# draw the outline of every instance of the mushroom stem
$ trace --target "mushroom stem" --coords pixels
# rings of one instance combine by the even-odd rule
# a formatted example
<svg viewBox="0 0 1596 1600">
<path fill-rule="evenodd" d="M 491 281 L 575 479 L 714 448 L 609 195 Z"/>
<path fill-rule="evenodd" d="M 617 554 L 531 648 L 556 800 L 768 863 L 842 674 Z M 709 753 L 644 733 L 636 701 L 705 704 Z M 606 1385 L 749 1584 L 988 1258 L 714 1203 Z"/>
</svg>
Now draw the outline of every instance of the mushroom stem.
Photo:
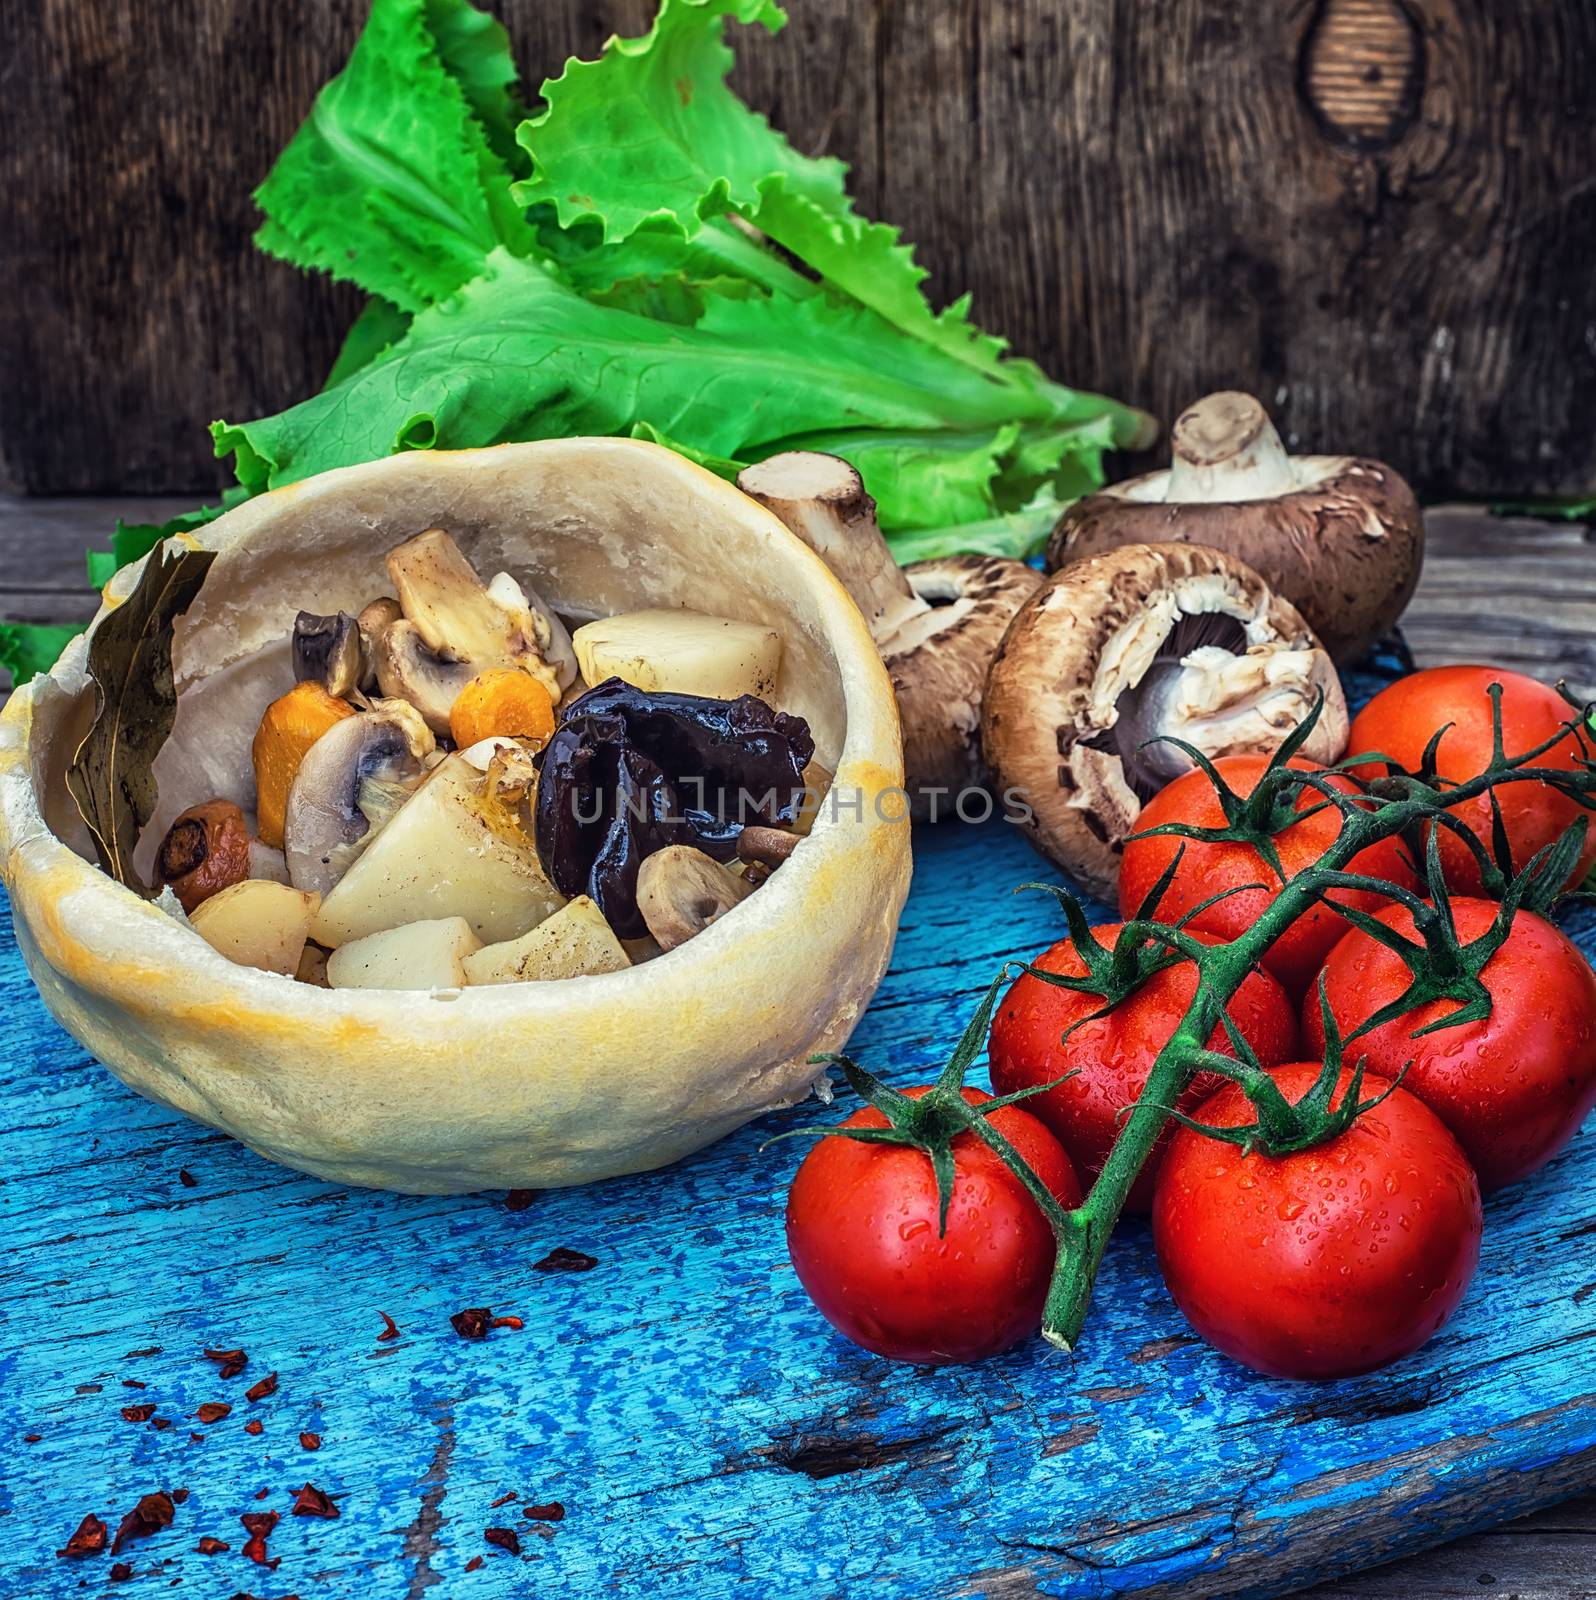
<svg viewBox="0 0 1596 1600">
<path fill-rule="evenodd" d="M 1290 457 L 1266 411 L 1254 397 L 1240 392 L 1224 391 L 1206 396 L 1187 409 L 1177 420 L 1171 432 L 1172 462 L 1167 499 L 1173 503 L 1227 503 L 1268 499 L 1294 491 L 1297 484 Z"/>
<path fill-rule="evenodd" d="M 892 637 L 909 619 L 929 609 L 915 594 L 904 571 L 895 560 L 876 520 L 875 505 L 856 469 L 841 458 L 819 452 L 787 450 L 742 470 L 737 479 L 738 488 L 771 511 L 825 561 L 861 610 L 878 644 Z"/>
</svg>

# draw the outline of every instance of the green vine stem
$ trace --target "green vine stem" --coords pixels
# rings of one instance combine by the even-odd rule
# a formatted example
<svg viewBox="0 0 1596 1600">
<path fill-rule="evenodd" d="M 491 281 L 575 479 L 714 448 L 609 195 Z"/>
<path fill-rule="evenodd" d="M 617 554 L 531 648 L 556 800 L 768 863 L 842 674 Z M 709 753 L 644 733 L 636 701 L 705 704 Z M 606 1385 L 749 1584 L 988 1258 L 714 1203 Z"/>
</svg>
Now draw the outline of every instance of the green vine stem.
<svg viewBox="0 0 1596 1600">
<path fill-rule="evenodd" d="M 1229 827 L 1217 831 L 1170 823 L 1147 832 L 1260 844 L 1259 833 L 1296 819 L 1279 803 L 1294 790 L 1310 787 L 1342 812 L 1339 836 L 1318 861 L 1282 883 L 1276 898 L 1244 935 L 1228 943 L 1206 946 L 1184 940 L 1185 952 L 1198 968 L 1198 988 L 1188 1011 L 1154 1063 L 1145 1086 L 1088 1195 L 1055 1231 L 1062 1240 L 1044 1311 L 1042 1336 L 1061 1350 L 1071 1350 L 1080 1336 L 1106 1245 L 1136 1179 L 1172 1115 L 1171 1109 L 1208 1058 L 1207 1042 L 1248 973 L 1297 919 L 1337 887 L 1347 887 L 1350 864 L 1371 845 L 1415 832 L 1454 805 L 1487 794 L 1505 783 L 1535 781 L 1551 784 L 1589 809 L 1596 809 L 1596 766 L 1585 758 L 1573 769 L 1535 767 L 1533 762 L 1573 733 L 1584 751 L 1585 710 L 1547 740 L 1514 759 L 1504 755 L 1499 685 L 1491 686 L 1494 756 L 1475 779 L 1443 787 L 1429 758 L 1419 774 L 1400 772 L 1365 783 L 1355 795 L 1344 794 L 1317 773 L 1303 773 L 1285 765 L 1318 718 L 1317 706 L 1276 755 L 1246 802 L 1236 802 L 1213 765 L 1194 750 L 1187 751 L 1220 791 Z M 1398 886 L 1361 876 L 1355 882 L 1398 900 L 1414 898 Z M 1358 765 L 1396 765 L 1373 754 L 1332 768 L 1353 777 Z M 1148 936 L 1157 939 L 1176 932 L 1139 918 Z M 1551 848 L 1559 861 L 1572 861 L 1566 840 Z M 1525 873 L 1545 874 L 1545 852 Z M 1259 852 L 1279 872 L 1272 847 Z M 1506 838 L 1496 839 L 1498 860 L 1506 854 Z M 1582 837 L 1584 818 L 1574 825 Z"/>
<path fill-rule="evenodd" d="M 1279 748 L 1248 797 L 1235 795 L 1202 751 L 1174 740 L 1214 784 L 1227 824 L 1221 829 L 1168 823 L 1143 834 L 1250 844 L 1282 886 L 1247 932 L 1229 943 L 1205 944 L 1184 932 L 1190 916 L 1171 926 L 1156 919 L 1157 902 L 1175 870 L 1172 866 L 1109 950 L 1090 932 L 1080 901 L 1054 886 L 1036 885 L 1057 895 L 1088 971 L 1085 978 L 1068 978 L 1022 962 L 1012 964 L 1047 984 L 1105 995 L 1105 1010 L 1171 960 L 1190 959 L 1199 975 L 1190 1007 L 1161 1051 L 1091 1190 L 1073 1210 L 1062 1207 L 988 1118 L 991 1110 L 1053 1086 L 1045 1085 L 972 1107 L 962 1098 L 963 1077 L 983 1046 L 1009 963 L 992 982 L 933 1089 L 912 1101 L 841 1055 L 819 1058 L 841 1066 L 852 1088 L 886 1117 L 886 1128 L 807 1127 L 794 1133 L 848 1137 L 920 1147 L 933 1163 L 945 1218 L 954 1179 L 953 1139 L 970 1132 L 993 1149 L 1026 1187 L 1051 1225 L 1058 1251 L 1043 1315 L 1043 1338 L 1066 1352 L 1079 1340 L 1104 1252 L 1131 1189 L 1196 1073 L 1216 1069 L 1238 1081 L 1260 1110 L 1257 1128 L 1240 1131 L 1250 1148 L 1300 1149 L 1334 1135 L 1379 1099 L 1360 1100 L 1361 1064 L 1339 1106 L 1334 1101 L 1342 1042 L 1328 1026 L 1325 1071 L 1308 1096 L 1292 1108 L 1257 1065 L 1229 1021 L 1228 1004 L 1268 950 L 1296 920 L 1336 890 L 1368 889 L 1408 908 L 1420 940 L 1400 940 L 1414 980 L 1399 1009 L 1438 994 L 1458 999 L 1462 1018 L 1488 1014 L 1489 999 L 1477 977 L 1521 905 L 1545 909 L 1561 889 L 1579 853 L 1586 826 L 1584 817 L 1515 876 L 1494 789 L 1510 782 L 1543 782 L 1596 811 L 1596 770 L 1585 739 L 1589 707 L 1532 750 L 1510 759 L 1503 749 L 1500 685 L 1492 685 L 1493 757 L 1476 779 L 1450 784 L 1436 773 L 1437 734 L 1415 774 L 1376 753 L 1354 757 L 1326 771 L 1301 771 L 1287 765 L 1319 719 L 1317 705 Z M 1486 884 L 1504 902 L 1494 930 L 1467 946 L 1459 947 L 1433 836 L 1442 826 L 1464 838 L 1479 860 Z M 1399 836 L 1417 842 L 1425 827 L 1429 901 L 1398 885 L 1350 870 L 1355 859 L 1370 846 Z M 1341 812 L 1340 833 L 1318 862 L 1286 878 L 1273 843 L 1274 834 L 1328 805 Z M 1485 795 L 1492 799 L 1492 851 L 1488 852 L 1447 808 Z M 1582 755 L 1573 769 L 1536 767 L 1534 762 L 1573 733 Z M 1365 914 L 1337 905 L 1349 922 L 1391 942 L 1399 937 Z M 1208 1049 L 1216 1027 L 1225 1030 L 1238 1057 L 1233 1060 Z M 1352 794 L 1328 781 L 1330 772 L 1355 780 Z M 1312 808 L 1296 809 L 1304 788 L 1320 796 Z M 1359 767 L 1379 769 L 1383 775 L 1362 780 Z"/>
</svg>

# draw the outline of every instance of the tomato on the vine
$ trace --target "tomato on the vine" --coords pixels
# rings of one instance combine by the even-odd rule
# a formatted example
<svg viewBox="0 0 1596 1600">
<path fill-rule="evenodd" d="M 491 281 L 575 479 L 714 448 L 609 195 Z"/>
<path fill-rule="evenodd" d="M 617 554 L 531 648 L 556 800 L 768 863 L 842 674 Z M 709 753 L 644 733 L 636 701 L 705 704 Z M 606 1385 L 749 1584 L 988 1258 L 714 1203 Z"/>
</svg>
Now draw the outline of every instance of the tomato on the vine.
<svg viewBox="0 0 1596 1600">
<path fill-rule="evenodd" d="M 1384 754 L 1407 770 L 1418 772 L 1429 740 L 1444 727 L 1436 758 L 1439 777 L 1455 783 L 1473 779 L 1489 767 L 1493 734 L 1489 685 L 1500 684 L 1503 743 L 1506 756 L 1521 755 L 1551 737 L 1575 715 L 1555 690 L 1520 674 L 1486 666 L 1458 665 L 1424 670 L 1395 682 L 1374 697 L 1352 721 L 1348 755 Z M 1539 850 L 1551 844 L 1585 812 L 1577 801 L 1542 781 L 1500 783 L 1494 790 L 1517 871 Z M 1483 883 L 1478 861 L 1466 843 L 1444 826 L 1438 830 L 1442 862 L 1448 884 L 1461 894 L 1480 894 Z M 1591 752 L 1590 745 L 1570 729 L 1565 738 L 1536 759 L 1532 765 L 1573 772 Z M 1481 796 L 1451 808 L 1491 855 L 1493 831 L 1491 799 Z M 1595 819 L 1570 883 L 1579 882 L 1596 861 Z M 1362 776 L 1373 776 L 1378 767 L 1359 768 Z"/>
<path fill-rule="evenodd" d="M 1180 866 L 1156 913 L 1161 921 L 1175 921 L 1212 896 L 1236 889 L 1197 915 L 1190 926 L 1229 941 L 1247 932 L 1277 895 L 1281 883 L 1271 866 L 1251 844 L 1162 836 L 1131 838 L 1124 847 L 1120 879 L 1121 915 L 1132 916 L 1182 849 Z M 1349 924 L 1322 901 L 1291 924 L 1261 962 L 1295 996 L 1300 996 Z M 1275 835 L 1272 841 L 1287 879 L 1320 860 L 1341 833 L 1341 814 L 1314 789 L 1303 786 L 1295 797 L 1296 812 L 1307 813 Z M 1137 819 L 1138 832 L 1172 822 L 1209 829 L 1226 826 L 1219 795 L 1205 772 L 1195 768 L 1172 781 L 1149 802 Z M 1416 879 L 1406 848 L 1395 839 L 1372 844 L 1356 856 L 1347 870 L 1413 888 Z M 1250 796 L 1270 762 L 1265 755 L 1234 755 L 1213 762 L 1222 780 L 1240 797 Z M 1370 911 L 1389 902 L 1368 890 L 1337 890 L 1329 896 L 1332 902 Z M 1340 774 L 1326 780 L 1346 795 L 1359 792 L 1356 783 Z M 1325 769 L 1300 757 L 1287 764 L 1300 771 L 1319 772 Z"/>
<path fill-rule="evenodd" d="M 1251 1152 L 1185 1127 L 1177 1132 L 1159 1173 L 1154 1209 L 1154 1237 L 1160 1266 L 1174 1300 L 1198 1333 L 1220 1350 L 1255 1370 L 1286 1378 L 1333 1379 L 1372 1370 L 1420 1348 L 1458 1306 L 1477 1265 L 1482 1223 L 1479 1183 L 1463 1151 L 1436 1114 L 1399 1087 L 1327 1143 L 1280 1156 Z M 1219 1128 L 1253 1125 L 1256 1111 L 1239 1086 L 1229 1083 L 1199 1109 L 1196 1119 Z M 1319 1064 L 1294 1064 L 1270 1073 L 1289 1102 L 1299 1102 L 1320 1074 Z M 1370 1098 L 1387 1085 L 1370 1075 L 1362 1090 Z M 1343 1069 L 1339 1091 L 1344 1094 L 1352 1075 Z"/>
<path fill-rule="evenodd" d="M 1102 996 L 1058 987 L 1026 972 L 1008 989 L 996 1012 L 989 1041 L 993 1086 L 1004 1095 L 1050 1083 L 1057 1085 L 1022 1102 L 1058 1138 L 1080 1175 L 1089 1182 L 1101 1168 L 1120 1129 L 1124 1113 L 1140 1096 L 1154 1061 L 1187 1012 L 1197 989 L 1197 971 L 1191 960 L 1184 959 L 1153 974 L 1103 1016 L 1093 1016 L 1102 1006 Z M 1278 1065 L 1296 1057 L 1298 1038 L 1294 1007 L 1278 983 L 1265 972 L 1250 972 L 1228 1006 L 1230 1018 L 1263 1065 Z M 1033 963 L 1039 969 L 1072 977 L 1084 976 L 1088 970 L 1071 939 L 1058 941 Z M 1162 1143 L 1145 1164 L 1127 1201 L 1128 1211 L 1149 1211 Z M 1178 1104 L 1188 1112 L 1224 1081 L 1212 1074 L 1199 1076 Z M 1232 1054 L 1222 1026 L 1215 1026 L 1208 1048 Z M 1113 945 L 1121 926 L 1112 924 L 1093 930 L 1105 946 Z M 1212 934 L 1192 933 L 1199 943 L 1217 943 Z"/>
<path fill-rule="evenodd" d="M 1414 1035 L 1461 1008 L 1455 999 L 1432 1000 L 1350 1041 L 1347 1053 L 1364 1056 L 1373 1071 L 1392 1078 L 1411 1062 L 1402 1085 L 1431 1108 L 1449 1127 L 1473 1163 L 1487 1192 L 1536 1172 L 1568 1143 L 1596 1102 L 1596 975 L 1575 945 L 1556 927 L 1531 911 L 1515 912 L 1504 943 L 1486 961 L 1478 976 L 1492 1002 L 1489 1017 Z M 1337 1028 L 1345 1036 L 1408 990 L 1412 975 L 1401 955 L 1356 929 L 1338 944 L 1325 965 L 1326 993 Z M 1450 903 L 1458 938 L 1466 944 L 1488 933 L 1500 908 L 1491 901 L 1460 897 Z M 1416 938 L 1412 912 L 1394 905 L 1377 914 L 1377 919 L 1410 940 Z M 1304 1005 L 1304 1030 L 1312 1045 L 1323 1044 L 1323 1027 L 1317 999 L 1311 994 Z"/>
<path fill-rule="evenodd" d="M 954 1179 L 944 1234 L 939 1234 L 939 1196 L 930 1156 L 919 1148 L 832 1136 L 822 1138 L 800 1166 L 788 1197 L 787 1232 L 791 1259 L 804 1288 L 828 1322 L 856 1344 L 891 1359 L 928 1364 L 968 1362 L 1001 1352 L 1038 1331 L 1055 1257 L 1055 1237 L 1039 1206 L 1012 1171 L 975 1133 L 959 1132 L 952 1140 Z M 1080 1200 L 1079 1184 L 1064 1150 L 1040 1122 L 1016 1105 L 991 1112 L 991 1126 L 1011 1144 L 1057 1201 L 1069 1208 Z M 886 1128 L 889 1119 L 871 1106 L 839 1123 L 840 1128 Z M 974 1106 L 993 1097 L 967 1087 L 962 1096 Z M 905 1091 L 913 1099 L 930 1092 L 924 1087 Z"/>
</svg>

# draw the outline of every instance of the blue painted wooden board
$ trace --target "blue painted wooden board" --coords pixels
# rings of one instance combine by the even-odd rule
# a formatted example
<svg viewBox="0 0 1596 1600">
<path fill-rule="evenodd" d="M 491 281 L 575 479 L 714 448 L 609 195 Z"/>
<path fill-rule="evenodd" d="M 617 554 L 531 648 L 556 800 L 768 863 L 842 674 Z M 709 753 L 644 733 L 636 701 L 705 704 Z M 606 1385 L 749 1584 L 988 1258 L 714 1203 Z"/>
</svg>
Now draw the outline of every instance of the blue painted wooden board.
<svg viewBox="0 0 1596 1600">
<path fill-rule="evenodd" d="M 781 1204 L 800 1149 L 761 1141 L 815 1109 L 776 1115 L 671 1171 L 543 1196 L 514 1213 L 496 1196 L 421 1199 L 341 1189 L 288 1172 L 122 1088 L 47 1018 L 4 927 L 0 949 L 5 1245 L 0 1287 L 0 1597 L 137 1593 L 170 1585 L 204 1596 L 504 1597 L 949 1596 L 1269 1595 L 1367 1565 L 1556 1500 L 1596 1481 L 1596 1127 L 1539 1177 L 1489 1203 L 1482 1268 L 1460 1312 L 1425 1351 L 1379 1375 L 1330 1385 L 1294 1385 L 1249 1375 L 1195 1341 L 1161 1287 L 1144 1224 L 1127 1225 L 1110 1252 L 1083 1347 L 1069 1358 L 1035 1344 L 978 1368 L 919 1371 L 876 1360 L 834 1336 L 803 1297 L 784 1255 Z M 1007 893 L 1040 869 L 1019 838 L 998 824 L 924 832 L 894 965 L 853 1043 L 856 1054 L 900 1084 L 922 1079 L 941 1061 L 999 961 L 1057 937 L 1059 914 L 1044 897 Z M 108 1584 L 109 1557 L 70 1564 L 53 1554 L 89 1510 L 115 1523 L 144 1491 L 187 1488 L 171 1529 L 129 1547 L 134 1583 Z M 243 1510 L 279 1510 L 273 1575 L 241 1558 Z M 526 1321 L 476 1344 L 456 1337 L 448 1315 L 481 1304 Z M 288 1517 L 293 1491 L 307 1479 L 340 1498 L 336 1523 Z M 506 1493 L 567 1508 L 563 1522 L 535 1524 L 493 1501 Z M 547 1274 L 534 1264 L 562 1244 L 599 1259 L 589 1273 Z M 224 1383 L 201 1349 L 241 1345 L 250 1353 L 247 1374 Z M 152 1400 L 171 1428 L 122 1421 L 120 1407 Z M 519 1530 L 520 1558 L 484 1543 L 488 1525 Z M 278 1392 L 252 1406 L 244 1387 L 275 1370 Z M 1596 915 L 1578 912 L 1568 926 L 1596 949 Z M 207 1428 L 192 1413 L 213 1399 L 235 1410 Z M 402 1337 L 379 1343 L 380 1311 L 392 1313 Z M 228 1541 L 229 1554 L 196 1554 L 202 1534 Z M 300 1429 L 323 1436 L 319 1453 L 300 1449 Z"/>
</svg>

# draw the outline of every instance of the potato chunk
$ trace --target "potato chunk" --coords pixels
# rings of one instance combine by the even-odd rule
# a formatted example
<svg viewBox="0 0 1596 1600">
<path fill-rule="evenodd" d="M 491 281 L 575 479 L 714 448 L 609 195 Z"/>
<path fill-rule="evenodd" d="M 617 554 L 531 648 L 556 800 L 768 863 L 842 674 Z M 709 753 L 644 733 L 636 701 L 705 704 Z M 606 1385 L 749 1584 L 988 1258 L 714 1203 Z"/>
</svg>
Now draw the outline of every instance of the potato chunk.
<svg viewBox="0 0 1596 1600">
<path fill-rule="evenodd" d="M 316 941 L 333 948 L 368 935 L 418 921 L 463 916 L 479 939 L 491 942 L 513 939 L 554 913 L 565 901 L 543 873 L 532 839 L 515 815 L 486 797 L 487 778 L 456 752 L 443 761 L 406 801 L 325 898 L 312 930 Z"/>
<path fill-rule="evenodd" d="M 625 970 L 631 962 L 592 898 L 580 895 L 520 939 L 489 945 L 464 958 L 466 982 L 477 985 L 540 981 Z"/>
<path fill-rule="evenodd" d="M 463 960 L 482 947 L 481 943 L 464 917 L 454 916 L 411 923 L 375 933 L 339 946 L 327 960 L 327 979 L 332 988 L 433 989 L 460 987 L 465 981 Z"/>
<path fill-rule="evenodd" d="M 750 693 L 768 699 L 775 688 L 783 646 L 778 632 L 766 626 L 683 610 L 650 609 L 614 616 L 583 625 L 572 637 L 584 680 L 592 686 L 615 676 L 645 691 L 679 692 L 728 700 Z"/>
<path fill-rule="evenodd" d="M 199 905 L 190 917 L 191 924 L 218 952 L 236 963 L 290 976 L 296 972 L 321 897 L 267 880 L 245 880 L 217 893 Z"/>
</svg>

